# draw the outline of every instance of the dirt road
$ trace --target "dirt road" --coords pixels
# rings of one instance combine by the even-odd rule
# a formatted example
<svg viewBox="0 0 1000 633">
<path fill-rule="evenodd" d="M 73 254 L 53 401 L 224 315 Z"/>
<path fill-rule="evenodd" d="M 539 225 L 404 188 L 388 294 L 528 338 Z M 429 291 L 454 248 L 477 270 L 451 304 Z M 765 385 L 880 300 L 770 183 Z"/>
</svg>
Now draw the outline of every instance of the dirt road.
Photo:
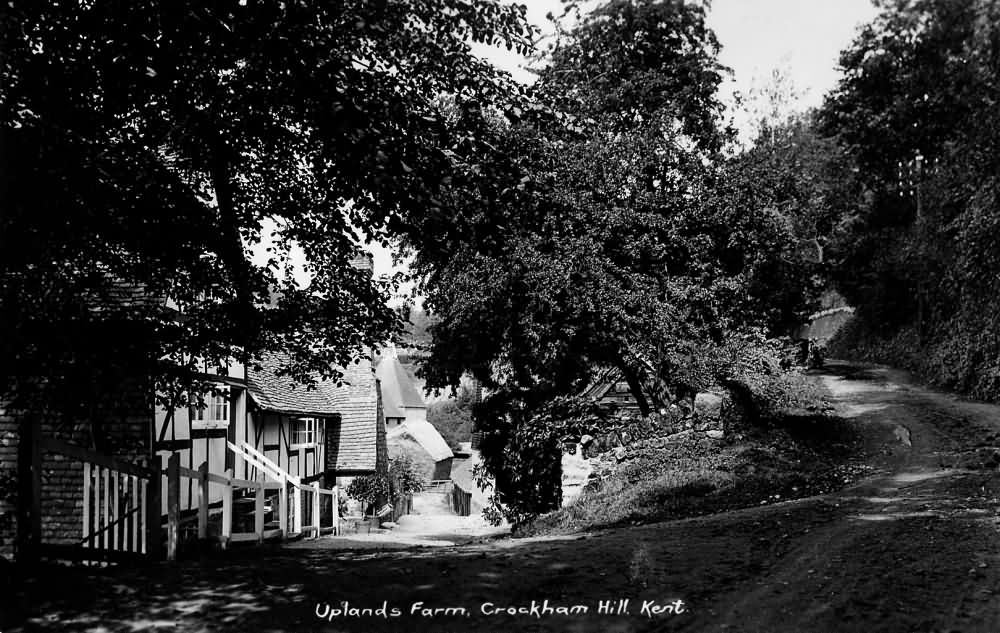
<svg viewBox="0 0 1000 633">
<path fill-rule="evenodd" d="M 877 475 L 838 493 L 687 520 L 631 527 L 555 539 L 503 540 L 469 546 L 374 553 L 291 550 L 255 550 L 210 560 L 99 574 L 74 571 L 21 588 L 0 619 L 0 630 L 171 631 L 516 631 L 731 631 L 753 633 L 1000 631 L 1000 538 L 997 515 L 1000 505 L 1000 407 L 966 402 L 914 386 L 898 374 L 884 370 L 857 371 L 840 366 L 840 376 L 826 377 L 842 414 L 853 417 L 866 431 L 868 460 L 880 469 Z"/>
</svg>

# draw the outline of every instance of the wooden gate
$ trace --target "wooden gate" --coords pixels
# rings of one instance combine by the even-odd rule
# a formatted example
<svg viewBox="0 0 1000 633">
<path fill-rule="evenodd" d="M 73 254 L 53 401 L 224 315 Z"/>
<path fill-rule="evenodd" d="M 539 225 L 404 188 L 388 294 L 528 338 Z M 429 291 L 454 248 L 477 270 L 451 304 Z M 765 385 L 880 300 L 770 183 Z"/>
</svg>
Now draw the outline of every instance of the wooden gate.
<svg viewBox="0 0 1000 633">
<path fill-rule="evenodd" d="M 32 458 L 32 540 L 40 557 L 76 560 L 129 561 L 161 558 L 162 541 L 160 486 L 161 473 L 157 458 L 147 465 L 141 465 L 99 453 L 52 438 L 38 437 L 34 443 Z M 79 540 L 58 539 L 56 543 L 46 535 L 42 525 L 43 457 L 45 453 L 60 455 L 69 466 L 62 469 L 71 473 L 76 471 L 75 463 L 80 463 L 79 475 L 82 479 L 82 511 Z"/>
</svg>

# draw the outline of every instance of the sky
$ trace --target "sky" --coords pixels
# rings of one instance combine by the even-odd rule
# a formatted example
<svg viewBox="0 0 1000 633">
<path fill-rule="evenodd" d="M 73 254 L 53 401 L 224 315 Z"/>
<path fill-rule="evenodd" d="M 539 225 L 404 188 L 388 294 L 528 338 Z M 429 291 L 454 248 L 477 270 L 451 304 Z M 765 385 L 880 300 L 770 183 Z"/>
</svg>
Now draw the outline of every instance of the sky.
<svg viewBox="0 0 1000 633">
<path fill-rule="evenodd" d="M 840 51 L 850 43 L 858 26 L 872 19 L 877 13 L 870 0 L 712 0 L 707 22 L 714 31 L 722 47 L 719 58 L 721 63 L 733 70 L 733 76 L 720 87 L 721 98 L 727 102 L 734 91 L 747 92 L 756 82 L 765 81 L 774 69 L 780 69 L 788 74 L 796 91 L 802 93 L 798 106 L 804 109 L 820 105 L 824 94 L 834 86 L 838 78 L 837 61 Z M 519 80 L 529 84 L 534 76 L 524 68 L 525 59 L 504 49 L 480 46 L 473 49 Z M 521 0 L 526 7 L 528 20 L 550 35 L 553 29 L 546 18 L 546 13 L 561 14 L 563 3 L 559 0 Z"/>
<path fill-rule="evenodd" d="M 804 109 L 820 105 L 825 93 L 835 86 L 838 76 L 837 65 L 838 53 L 850 43 L 858 26 L 872 19 L 877 13 L 869 0 L 712 0 L 707 24 L 714 30 L 721 45 L 720 62 L 733 70 L 733 76 L 720 87 L 720 98 L 728 104 L 735 90 L 746 94 L 753 85 L 765 82 L 774 69 L 780 69 L 789 77 L 796 92 L 800 94 L 796 109 Z M 475 51 L 522 82 L 531 82 L 534 76 L 524 68 L 526 60 L 512 51 L 479 46 Z M 562 0 L 520 0 L 527 6 L 527 19 L 547 33 L 553 32 L 546 18 L 547 13 L 561 14 Z M 376 246 L 373 250 L 376 275 L 392 273 L 391 253 Z M 744 128 L 746 122 L 734 112 L 734 123 Z"/>
<path fill-rule="evenodd" d="M 765 79 L 775 67 L 786 70 L 797 90 L 805 93 L 799 102 L 803 108 L 819 106 L 825 93 L 834 87 L 838 78 L 837 61 L 840 51 L 852 41 L 857 27 L 875 17 L 876 11 L 869 0 L 713 0 L 708 22 L 722 45 L 719 61 L 733 70 L 734 78 L 721 88 L 723 93 L 730 92 L 735 88 L 746 92 L 755 80 Z"/>
</svg>

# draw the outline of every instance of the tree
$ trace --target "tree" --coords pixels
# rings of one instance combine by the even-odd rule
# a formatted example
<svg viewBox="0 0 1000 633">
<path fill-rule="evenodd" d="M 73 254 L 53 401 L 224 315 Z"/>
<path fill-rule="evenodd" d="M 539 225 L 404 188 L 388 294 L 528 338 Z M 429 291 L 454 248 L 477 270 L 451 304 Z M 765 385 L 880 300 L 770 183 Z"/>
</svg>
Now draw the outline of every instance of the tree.
<svg viewBox="0 0 1000 633">
<path fill-rule="evenodd" d="M 997 222 L 996 181 L 1000 122 L 996 111 L 1000 42 L 996 3 L 974 0 L 879 2 L 881 13 L 840 56 L 845 77 L 824 103 L 820 118 L 823 132 L 836 138 L 857 168 L 863 189 L 856 198 L 854 217 L 836 245 L 838 286 L 858 309 L 871 340 L 855 341 L 877 349 L 886 339 L 899 339 L 890 348 L 902 353 L 884 360 L 909 364 L 938 382 L 989 398 L 1000 394 L 995 360 L 1000 349 L 1000 325 L 996 318 Z"/>
<path fill-rule="evenodd" d="M 156 391 L 170 404 L 197 385 L 198 364 L 220 365 L 234 357 L 252 361 L 263 350 L 283 350 L 291 360 L 285 371 L 301 382 L 332 375 L 401 325 L 384 303 L 390 287 L 350 265 L 361 244 L 407 230 L 421 214 L 440 214 L 446 203 L 433 195 L 467 161 L 471 140 L 486 123 L 482 107 L 520 102 L 519 87 L 470 52 L 472 40 L 527 50 L 531 33 L 522 8 L 478 0 L 299 2 L 229 2 L 16 2 L 4 7 L 0 143 L 0 265 L 3 395 L 29 408 L 60 394 L 71 404 L 93 400 L 75 385 L 103 382 L 99 390 L 110 394 L 123 374 L 156 376 Z M 292 244 L 304 250 L 311 282 L 302 289 L 286 274 Z M 249 249 L 262 240 L 267 223 L 277 227 L 267 264 L 254 264 Z M 442 94 L 461 106 L 453 125 L 446 125 Z"/>
<path fill-rule="evenodd" d="M 463 386 L 457 393 L 457 397 L 432 403 L 427 408 L 427 421 L 433 425 L 446 441 L 453 451 L 459 450 L 462 442 L 470 441 L 473 428 L 472 410 L 474 405 L 473 395 L 469 389 Z"/>
<path fill-rule="evenodd" d="M 670 396 L 742 377 L 732 350 L 761 340 L 760 328 L 776 330 L 799 305 L 755 312 L 786 277 L 771 274 L 796 243 L 785 222 L 735 184 L 719 183 L 728 176 L 719 151 L 730 133 L 717 125 L 723 108 L 714 95 L 724 72 L 715 59 L 718 46 L 699 5 L 677 2 L 613 2 L 603 3 L 562 37 L 534 89 L 541 115 L 525 119 L 519 111 L 501 112 L 494 120 L 489 150 L 496 186 L 489 190 L 450 189 L 458 211 L 418 246 L 413 266 L 423 279 L 422 292 L 434 317 L 432 354 L 422 368 L 431 388 L 456 384 L 464 372 L 471 372 L 491 394 L 475 413 L 477 428 L 484 432 L 481 450 L 488 475 L 496 482 L 496 509 L 516 523 L 558 505 L 560 425 L 552 422 L 563 412 L 586 407 L 573 401 L 599 369 L 616 366 L 626 377 L 644 412 L 669 404 Z M 664 391 L 643 388 L 651 382 L 668 385 Z"/>
<path fill-rule="evenodd" d="M 391 459 L 387 473 L 380 473 L 356 477 L 349 484 L 346 491 L 348 496 L 364 504 L 364 513 L 376 514 L 377 504 L 386 502 L 395 503 L 405 496 L 422 490 L 424 484 L 416 472 L 409 457 L 402 455 Z"/>
</svg>

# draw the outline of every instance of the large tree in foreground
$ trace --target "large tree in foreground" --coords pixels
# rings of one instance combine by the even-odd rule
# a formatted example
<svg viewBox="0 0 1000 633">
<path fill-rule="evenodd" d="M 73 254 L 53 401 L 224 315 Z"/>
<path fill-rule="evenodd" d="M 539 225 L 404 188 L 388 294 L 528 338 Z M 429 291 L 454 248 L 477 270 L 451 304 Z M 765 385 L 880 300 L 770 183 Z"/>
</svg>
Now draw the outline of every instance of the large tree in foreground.
<svg viewBox="0 0 1000 633">
<path fill-rule="evenodd" d="M 263 350 L 282 350 L 291 361 L 286 370 L 304 382 L 315 372 L 329 376 L 397 328 L 397 318 L 385 305 L 387 288 L 349 265 L 362 243 L 408 230 L 423 213 L 437 215 L 446 203 L 434 195 L 443 181 L 468 162 L 483 123 L 482 106 L 517 102 L 518 87 L 469 51 L 473 41 L 527 50 L 530 34 L 522 8 L 481 0 L 304 1 L 98 2 L 12 2 L 3 8 L 0 90 L 0 332 L 1 395 L 29 406 L 29 396 L 63 395 L 67 407 L 91 401 L 95 392 L 111 393 L 125 373 L 157 376 L 159 394 L 179 394 L 197 379 L 195 360 L 216 364 L 236 355 L 251 361 Z M 302 248 L 311 282 L 304 290 L 286 273 L 292 244 Z M 250 249 L 263 240 L 271 243 L 267 263 L 255 262 Z M 456 114 L 441 108 L 442 94 L 459 106 Z"/>
</svg>

